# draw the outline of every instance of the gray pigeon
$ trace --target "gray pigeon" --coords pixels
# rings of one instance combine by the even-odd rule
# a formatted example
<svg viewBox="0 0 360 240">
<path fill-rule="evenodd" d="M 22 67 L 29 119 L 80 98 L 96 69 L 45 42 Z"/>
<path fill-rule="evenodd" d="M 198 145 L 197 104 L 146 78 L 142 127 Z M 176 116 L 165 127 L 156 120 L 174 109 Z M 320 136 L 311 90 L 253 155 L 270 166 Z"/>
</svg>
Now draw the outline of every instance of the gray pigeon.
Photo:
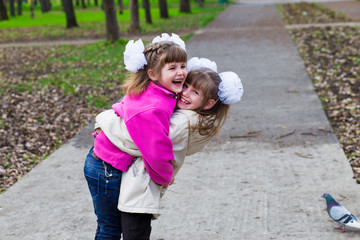
<svg viewBox="0 0 360 240">
<path fill-rule="evenodd" d="M 345 232 L 346 230 L 345 226 L 357 229 L 360 229 L 360 223 L 358 219 L 352 214 L 343 206 L 338 203 L 329 193 L 324 193 L 322 197 L 326 199 L 327 209 L 327 211 L 330 217 L 339 224 L 340 224 L 340 226 L 335 228 L 341 230 L 341 232 Z"/>
</svg>

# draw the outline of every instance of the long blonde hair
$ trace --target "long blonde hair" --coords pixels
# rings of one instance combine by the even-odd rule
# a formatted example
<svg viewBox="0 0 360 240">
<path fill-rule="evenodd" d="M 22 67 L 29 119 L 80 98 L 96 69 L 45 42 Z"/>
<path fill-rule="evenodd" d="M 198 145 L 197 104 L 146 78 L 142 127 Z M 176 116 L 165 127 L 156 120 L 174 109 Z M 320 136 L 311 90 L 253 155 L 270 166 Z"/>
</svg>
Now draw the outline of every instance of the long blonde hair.
<svg viewBox="0 0 360 240">
<path fill-rule="evenodd" d="M 126 94 L 131 95 L 138 95 L 143 92 L 151 81 L 147 73 L 150 68 L 152 70 L 161 77 L 161 70 L 165 64 L 175 62 L 187 62 L 187 55 L 185 51 L 178 45 L 172 42 L 166 41 L 155 43 L 156 44 L 150 44 L 145 48 L 144 53 L 147 63 L 144 68 L 139 70 L 135 73 L 132 73 L 129 77 L 125 82 L 123 86 Z"/>
<path fill-rule="evenodd" d="M 193 110 L 200 115 L 198 123 L 196 126 L 191 126 L 191 129 L 198 131 L 200 135 L 208 135 L 208 138 L 212 138 L 222 126 L 226 120 L 229 109 L 229 105 L 223 104 L 220 100 L 218 95 L 219 87 L 221 80 L 220 76 L 215 72 L 207 68 L 203 68 L 190 71 L 187 76 L 186 83 L 193 86 L 194 88 L 202 91 L 204 95 L 204 99 L 202 105 L 203 106 L 198 109 Z M 215 103 L 210 109 L 204 110 L 202 109 L 205 105 L 209 99 L 214 99 Z"/>
</svg>

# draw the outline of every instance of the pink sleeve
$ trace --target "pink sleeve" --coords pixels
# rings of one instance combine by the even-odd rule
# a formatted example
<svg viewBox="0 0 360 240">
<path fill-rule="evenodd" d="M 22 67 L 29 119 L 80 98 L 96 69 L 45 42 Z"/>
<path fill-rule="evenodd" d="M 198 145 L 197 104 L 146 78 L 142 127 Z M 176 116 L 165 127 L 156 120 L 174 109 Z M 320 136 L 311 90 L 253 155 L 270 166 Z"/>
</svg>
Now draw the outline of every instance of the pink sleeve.
<svg viewBox="0 0 360 240">
<path fill-rule="evenodd" d="M 172 181 L 173 167 L 171 163 L 174 159 L 172 143 L 168 135 L 169 133 L 169 125 L 170 117 L 166 112 L 156 109 L 150 109 L 134 116 L 126 122 L 127 129 L 132 139 L 142 154 L 145 166 L 152 180 L 161 185 L 167 185 Z"/>
</svg>

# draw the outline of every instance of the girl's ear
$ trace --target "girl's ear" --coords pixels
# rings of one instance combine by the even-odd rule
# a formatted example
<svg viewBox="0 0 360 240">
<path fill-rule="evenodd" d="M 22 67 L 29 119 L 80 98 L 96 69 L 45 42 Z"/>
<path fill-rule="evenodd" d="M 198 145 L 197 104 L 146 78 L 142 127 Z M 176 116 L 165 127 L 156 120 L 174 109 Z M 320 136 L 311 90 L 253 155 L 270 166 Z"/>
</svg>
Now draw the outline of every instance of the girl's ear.
<svg viewBox="0 0 360 240">
<path fill-rule="evenodd" d="M 158 74 L 153 70 L 152 69 L 149 69 L 148 68 L 147 73 L 149 77 L 152 81 L 158 81 Z"/>
<path fill-rule="evenodd" d="M 203 110 L 207 110 L 213 107 L 216 102 L 214 99 L 209 99 L 206 103 L 203 108 Z"/>
</svg>

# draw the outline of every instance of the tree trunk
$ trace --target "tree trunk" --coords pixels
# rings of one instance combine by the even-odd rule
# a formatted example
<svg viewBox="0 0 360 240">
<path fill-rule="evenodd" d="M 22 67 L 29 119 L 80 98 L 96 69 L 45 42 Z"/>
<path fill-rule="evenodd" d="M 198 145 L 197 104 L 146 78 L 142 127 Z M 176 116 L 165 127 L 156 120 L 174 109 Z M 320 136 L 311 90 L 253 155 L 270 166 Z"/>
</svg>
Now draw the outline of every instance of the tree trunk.
<svg viewBox="0 0 360 240">
<path fill-rule="evenodd" d="M 50 0 L 46 0 L 46 5 L 47 11 L 50 11 L 51 9 L 51 5 L 52 7 L 51 2 Z"/>
<path fill-rule="evenodd" d="M 30 0 L 30 7 L 31 17 L 33 20 L 34 16 L 34 12 L 35 0 Z"/>
<path fill-rule="evenodd" d="M 130 32 L 136 32 L 140 31 L 139 18 L 139 7 L 138 0 L 130 0 L 130 26 L 128 30 Z"/>
<path fill-rule="evenodd" d="M 44 13 L 45 11 L 46 13 L 46 0 L 40 0 L 41 11 Z"/>
<path fill-rule="evenodd" d="M 43 13 L 48 12 L 50 11 L 51 5 L 50 0 L 40 0 L 41 10 Z"/>
<path fill-rule="evenodd" d="M 81 5 L 83 9 L 87 9 L 86 8 L 85 0 L 81 0 Z"/>
<path fill-rule="evenodd" d="M 72 0 L 62 0 L 63 6 L 64 12 L 65 10 L 67 24 L 66 27 L 68 29 L 75 27 L 78 27 L 77 20 L 76 22 L 76 17 Z"/>
<path fill-rule="evenodd" d="M 15 1 L 13 0 L 9 0 L 10 15 L 13 17 L 15 17 Z"/>
<path fill-rule="evenodd" d="M 106 23 L 107 39 L 114 42 L 115 41 L 119 39 L 119 28 L 117 20 L 115 3 L 114 0 L 103 0 L 104 11 L 105 13 L 106 19 Z"/>
<path fill-rule="evenodd" d="M 122 16 L 124 9 L 123 0 L 118 0 L 119 11 L 119 15 L 120 13 Z"/>
<path fill-rule="evenodd" d="M 200 8 L 204 8 L 204 1 L 202 0 L 198 0 L 198 3 Z"/>
<path fill-rule="evenodd" d="M 98 6 L 98 0 L 94 0 L 95 7 L 96 6 Z"/>
<path fill-rule="evenodd" d="M 0 0 L 0 21 L 5 20 L 9 20 L 9 16 L 8 16 L 6 7 L 5 2 L 5 0 Z"/>
<path fill-rule="evenodd" d="M 159 0 L 160 17 L 161 18 L 169 18 L 167 4 L 166 0 Z"/>
<path fill-rule="evenodd" d="M 190 0 L 180 0 L 180 12 L 189 13 L 191 12 L 190 4 Z"/>
<path fill-rule="evenodd" d="M 149 0 L 143 0 L 143 7 L 145 11 L 146 23 L 151 24 L 152 24 L 151 13 L 150 8 L 150 4 Z"/>
<path fill-rule="evenodd" d="M 22 15 L 22 0 L 17 0 L 17 15 L 20 16 Z"/>
</svg>

